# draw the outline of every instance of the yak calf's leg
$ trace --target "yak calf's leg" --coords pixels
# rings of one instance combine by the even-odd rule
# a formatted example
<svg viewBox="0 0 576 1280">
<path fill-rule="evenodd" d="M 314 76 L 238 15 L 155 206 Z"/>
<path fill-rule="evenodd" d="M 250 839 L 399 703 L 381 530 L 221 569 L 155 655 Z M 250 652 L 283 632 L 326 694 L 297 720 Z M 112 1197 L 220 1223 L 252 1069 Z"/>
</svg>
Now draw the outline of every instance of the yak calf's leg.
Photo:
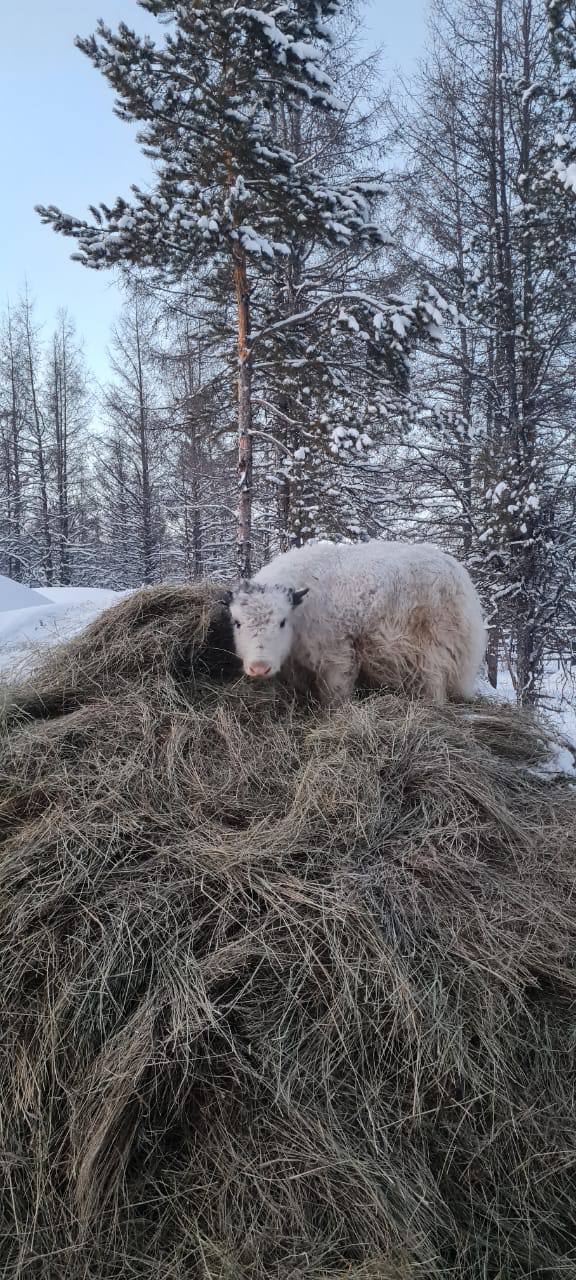
<svg viewBox="0 0 576 1280">
<path fill-rule="evenodd" d="M 447 684 L 445 675 L 442 671 L 426 672 L 422 682 L 422 691 L 424 700 L 429 702 L 437 706 L 442 706 L 446 704 L 447 700 Z"/>
<path fill-rule="evenodd" d="M 359 664 L 352 645 L 343 646 L 338 653 L 323 661 L 318 672 L 318 687 L 322 703 L 327 706 L 336 706 L 352 698 L 359 671 Z"/>
</svg>

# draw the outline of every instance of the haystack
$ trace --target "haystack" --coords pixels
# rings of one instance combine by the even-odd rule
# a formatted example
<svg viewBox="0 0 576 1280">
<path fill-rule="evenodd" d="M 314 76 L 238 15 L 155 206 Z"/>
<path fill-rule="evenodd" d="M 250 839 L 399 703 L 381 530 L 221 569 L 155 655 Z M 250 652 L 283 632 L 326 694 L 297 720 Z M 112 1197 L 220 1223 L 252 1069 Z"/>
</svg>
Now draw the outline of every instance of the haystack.
<svg viewBox="0 0 576 1280">
<path fill-rule="evenodd" d="M 3 1276 L 65 1280 L 486 1280 L 576 1276 L 576 1019 L 575 794 L 568 782 L 542 776 L 543 730 L 516 712 L 488 707 L 436 709 L 382 692 L 331 714 L 276 687 L 249 687 L 238 674 L 217 589 L 157 589 L 122 601 L 6 696 L 0 757 L 0 1258 Z"/>
</svg>

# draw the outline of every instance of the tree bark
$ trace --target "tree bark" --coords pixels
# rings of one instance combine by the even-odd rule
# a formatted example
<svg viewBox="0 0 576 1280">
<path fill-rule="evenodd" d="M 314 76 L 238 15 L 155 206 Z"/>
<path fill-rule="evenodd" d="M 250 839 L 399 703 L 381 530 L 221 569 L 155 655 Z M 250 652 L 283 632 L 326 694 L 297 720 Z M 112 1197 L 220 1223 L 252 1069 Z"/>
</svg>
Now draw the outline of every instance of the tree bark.
<svg viewBox="0 0 576 1280">
<path fill-rule="evenodd" d="M 534 282 L 533 249 L 530 209 L 532 194 L 529 176 L 532 157 L 532 136 L 530 100 L 528 94 L 532 78 L 531 36 L 532 30 L 532 0 L 524 0 L 522 15 L 523 64 L 524 97 L 521 117 L 520 166 L 525 177 L 523 191 L 525 201 L 523 247 L 523 259 L 522 338 L 520 344 L 520 448 L 522 459 L 522 477 L 524 488 L 529 482 L 529 477 L 537 477 L 534 469 L 536 424 L 535 391 L 536 377 L 534 318 Z M 541 660 L 542 638 L 536 601 L 539 586 L 538 561 L 536 546 L 541 516 L 532 510 L 525 518 L 528 535 L 522 551 L 522 565 L 521 569 L 526 605 L 521 631 L 518 637 L 518 685 L 520 702 L 532 706 L 537 700 L 541 675 Z"/>
<path fill-rule="evenodd" d="M 154 541 L 152 523 L 152 501 L 148 433 L 148 415 L 145 392 L 141 344 L 141 334 L 137 303 L 136 306 L 135 329 L 137 376 L 138 410 L 138 439 L 140 459 L 142 495 L 142 529 L 143 577 L 146 585 L 153 583 L 155 579 Z"/>
<path fill-rule="evenodd" d="M 67 403 L 68 376 L 66 344 L 67 340 L 64 326 L 62 326 L 60 351 L 55 338 L 53 359 L 54 395 L 54 416 L 56 451 L 56 470 L 58 513 L 58 542 L 59 546 L 60 584 L 64 586 L 69 585 L 71 580 L 70 547 L 70 525 L 68 495 L 68 413 Z"/>
<path fill-rule="evenodd" d="M 499 625 L 496 618 L 491 624 L 488 630 L 488 639 L 486 655 L 487 677 L 492 688 L 496 689 L 498 685 L 499 632 Z"/>
<path fill-rule="evenodd" d="M 463 551 L 466 558 L 470 555 L 473 545 L 473 529 L 472 518 L 473 496 L 472 455 L 470 430 L 472 422 L 472 374 L 471 370 L 467 326 L 459 321 L 458 330 L 460 351 L 461 371 L 460 375 L 462 416 L 467 428 L 467 433 L 459 447 L 463 505 L 464 511 L 463 534 Z M 461 306 L 464 313 L 464 295 L 466 278 L 464 248 L 464 236 L 461 195 L 462 191 L 459 156 L 454 126 L 450 130 L 450 139 L 454 180 L 455 206 L 455 247 L 461 296 Z"/>
<path fill-rule="evenodd" d="M 234 254 L 234 278 L 237 308 L 238 399 L 238 497 L 236 539 L 237 555 L 237 569 L 240 579 L 250 578 L 252 570 L 252 514 L 253 480 L 252 405 L 252 377 L 253 367 L 250 340 L 250 297 L 245 252 L 237 245 Z"/>
<path fill-rule="evenodd" d="M 192 573 L 195 580 L 201 579 L 203 572 L 203 533 L 200 506 L 201 501 L 200 462 L 198 443 L 198 428 L 193 403 L 195 385 L 194 360 L 191 336 L 187 326 L 185 337 L 185 377 L 187 397 L 186 414 L 186 438 L 188 446 L 188 458 L 189 484 L 192 502 L 192 525 L 191 532 L 192 554 Z M 198 389 L 202 384 L 202 357 L 199 342 L 198 345 Z"/>
<path fill-rule="evenodd" d="M 43 423 L 37 394 L 30 312 L 30 305 L 27 298 L 24 304 L 24 317 L 28 374 L 33 414 L 33 427 L 37 451 L 37 461 L 41 506 L 44 543 L 44 560 L 43 567 L 48 587 L 53 584 L 54 574 L 48 492 L 48 484 L 43 439 Z"/>
<path fill-rule="evenodd" d="M 12 316 L 8 312 L 8 331 L 10 378 L 10 441 L 7 447 L 7 458 L 6 473 L 8 508 L 10 527 L 10 539 L 14 538 L 16 545 L 16 554 L 9 557 L 8 564 L 8 575 L 17 580 L 21 580 L 23 567 L 22 554 L 22 493 L 20 471 L 20 431 L 16 368 L 16 358 L 12 325 Z M 10 452 L 12 456 L 10 464 Z"/>
</svg>

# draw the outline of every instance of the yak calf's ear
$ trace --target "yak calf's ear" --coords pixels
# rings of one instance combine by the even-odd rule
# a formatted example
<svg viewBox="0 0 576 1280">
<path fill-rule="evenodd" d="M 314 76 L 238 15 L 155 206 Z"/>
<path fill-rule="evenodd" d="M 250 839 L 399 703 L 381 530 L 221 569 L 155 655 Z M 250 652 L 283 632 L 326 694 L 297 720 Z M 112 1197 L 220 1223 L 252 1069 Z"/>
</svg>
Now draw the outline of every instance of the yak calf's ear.
<svg viewBox="0 0 576 1280">
<path fill-rule="evenodd" d="M 233 597 L 233 591 L 229 590 L 224 592 L 220 600 L 221 604 L 226 607 L 229 607 L 232 601 Z"/>
<path fill-rule="evenodd" d="M 308 587 L 300 590 L 294 590 L 291 592 L 292 606 L 296 607 L 300 605 L 309 591 Z"/>
</svg>

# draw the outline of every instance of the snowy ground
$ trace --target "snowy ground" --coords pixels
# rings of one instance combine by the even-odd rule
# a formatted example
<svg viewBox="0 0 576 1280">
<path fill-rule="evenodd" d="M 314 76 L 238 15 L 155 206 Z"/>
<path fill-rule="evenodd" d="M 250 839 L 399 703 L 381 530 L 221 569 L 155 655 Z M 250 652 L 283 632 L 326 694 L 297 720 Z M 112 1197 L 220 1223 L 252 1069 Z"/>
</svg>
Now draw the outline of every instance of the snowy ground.
<svg viewBox="0 0 576 1280">
<path fill-rule="evenodd" d="M 111 590 L 83 588 L 42 588 L 43 602 L 24 608 L 11 607 L 15 602 L 15 596 L 6 585 L 7 580 L 3 578 L 0 582 L 0 673 L 4 678 L 18 675 L 35 659 L 44 648 L 69 638 L 79 631 L 101 612 L 119 598 L 120 594 Z"/>
<path fill-rule="evenodd" d="M 547 666 L 544 683 L 544 692 L 540 711 L 570 743 L 576 745 L 576 675 L 573 681 L 568 679 L 559 664 L 550 662 Z M 497 690 L 492 689 L 487 681 L 481 680 L 479 687 L 482 693 L 489 697 L 508 702 L 514 702 L 514 691 L 509 672 L 505 667 L 499 673 Z"/>
<path fill-rule="evenodd" d="M 119 599 L 122 593 L 98 588 L 43 588 L 40 602 L 29 596 L 26 607 L 13 607 L 23 600 L 8 580 L 0 577 L 0 678 L 17 678 L 46 647 L 69 638 L 82 629 L 103 610 Z M 568 682 L 557 664 L 550 663 L 546 675 L 544 712 L 565 740 L 576 747 L 576 680 Z M 484 680 L 479 682 L 479 691 L 503 701 L 514 701 L 514 694 L 508 671 L 500 672 L 499 687 L 496 694 Z M 555 747 L 550 771 L 575 772 L 573 756 L 561 747 Z"/>
</svg>

